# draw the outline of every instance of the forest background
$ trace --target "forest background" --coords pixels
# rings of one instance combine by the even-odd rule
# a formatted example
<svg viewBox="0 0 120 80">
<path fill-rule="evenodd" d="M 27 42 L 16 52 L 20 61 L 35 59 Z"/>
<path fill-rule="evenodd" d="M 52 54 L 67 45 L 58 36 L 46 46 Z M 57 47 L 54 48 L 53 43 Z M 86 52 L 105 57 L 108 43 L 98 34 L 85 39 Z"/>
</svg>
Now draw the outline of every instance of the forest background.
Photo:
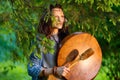
<svg viewBox="0 0 120 80">
<path fill-rule="evenodd" d="M 31 78 L 27 73 L 27 65 L 29 56 L 31 52 L 35 49 L 36 45 L 36 44 L 31 45 L 31 42 L 35 39 L 37 31 L 37 27 L 41 16 L 45 10 L 46 9 L 48 9 L 49 5 L 58 3 L 62 5 L 65 13 L 65 15 L 68 20 L 67 24 L 70 25 L 70 31 L 71 33 L 76 32 L 87 32 L 95 36 L 99 43 L 101 47 L 102 53 L 102 62 L 101 67 L 95 79 L 96 80 L 120 80 L 120 0 L 0 0 L 0 80 L 17 80 L 15 79 L 24 80 L 31 80 Z M 48 42 L 51 44 L 51 42 L 43 37 L 43 40 L 45 43 Z M 48 46 L 47 45 L 47 50 L 53 52 L 53 49 Z"/>
</svg>

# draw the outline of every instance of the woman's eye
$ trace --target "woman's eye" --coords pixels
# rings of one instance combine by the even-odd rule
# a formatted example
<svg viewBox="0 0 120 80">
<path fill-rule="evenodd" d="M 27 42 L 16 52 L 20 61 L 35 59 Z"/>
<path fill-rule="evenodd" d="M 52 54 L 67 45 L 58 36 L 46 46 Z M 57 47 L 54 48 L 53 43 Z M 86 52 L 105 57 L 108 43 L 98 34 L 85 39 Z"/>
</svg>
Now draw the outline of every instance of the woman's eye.
<svg viewBox="0 0 120 80">
<path fill-rule="evenodd" d="M 64 16 L 60 16 L 63 18 L 64 18 Z"/>
<path fill-rule="evenodd" d="M 64 18 L 64 16 L 60 16 L 63 18 Z"/>
<path fill-rule="evenodd" d="M 58 17 L 59 16 L 55 16 L 56 20 Z"/>
</svg>

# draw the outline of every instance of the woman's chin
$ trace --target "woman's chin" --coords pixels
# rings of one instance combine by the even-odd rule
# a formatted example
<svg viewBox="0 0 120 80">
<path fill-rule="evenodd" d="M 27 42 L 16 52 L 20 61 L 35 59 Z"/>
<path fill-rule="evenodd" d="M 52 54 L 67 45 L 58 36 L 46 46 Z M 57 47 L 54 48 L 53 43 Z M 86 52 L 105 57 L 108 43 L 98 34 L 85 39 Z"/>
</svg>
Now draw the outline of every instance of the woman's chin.
<svg viewBox="0 0 120 80">
<path fill-rule="evenodd" d="M 62 26 L 57 26 L 53 28 L 59 29 L 62 29 Z"/>
</svg>

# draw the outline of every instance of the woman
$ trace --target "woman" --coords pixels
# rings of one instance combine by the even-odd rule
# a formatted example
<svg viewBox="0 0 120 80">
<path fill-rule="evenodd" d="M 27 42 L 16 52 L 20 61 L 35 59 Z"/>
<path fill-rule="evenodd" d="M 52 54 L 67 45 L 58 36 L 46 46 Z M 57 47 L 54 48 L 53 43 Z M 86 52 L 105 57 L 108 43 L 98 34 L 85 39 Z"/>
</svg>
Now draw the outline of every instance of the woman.
<svg viewBox="0 0 120 80">
<path fill-rule="evenodd" d="M 32 75 L 32 80 L 47 80 L 48 76 L 52 74 L 57 77 L 61 80 L 63 80 L 63 77 L 67 75 L 69 73 L 70 69 L 64 66 L 59 67 L 55 67 L 57 66 L 57 52 L 59 48 L 57 47 L 61 44 L 58 44 L 69 34 L 68 31 L 67 27 L 65 25 L 66 20 L 64 15 L 62 7 L 60 5 L 56 4 L 57 5 L 50 5 L 50 17 L 46 14 L 48 14 L 48 12 L 43 15 L 40 20 L 40 24 L 38 30 L 39 33 L 42 34 L 43 34 L 48 38 L 54 41 L 55 43 L 55 52 L 54 54 L 46 53 L 48 54 L 40 53 L 42 56 L 43 57 L 39 59 L 38 57 L 34 55 L 34 54 L 33 52 L 30 56 L 30 60 L 32 64 L 32 67 L 29 63 L 28 68 L 28 73 L 31 77 Z M 49 17 L 48 20 L 44 18 Z"/>
</svg>

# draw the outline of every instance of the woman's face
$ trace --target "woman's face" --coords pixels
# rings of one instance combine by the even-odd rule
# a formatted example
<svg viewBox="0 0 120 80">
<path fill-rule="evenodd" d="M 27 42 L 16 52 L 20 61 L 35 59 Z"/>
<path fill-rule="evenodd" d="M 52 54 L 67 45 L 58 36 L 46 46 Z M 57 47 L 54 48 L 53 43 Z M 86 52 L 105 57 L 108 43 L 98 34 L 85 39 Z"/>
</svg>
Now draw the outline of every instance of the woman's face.
<svg viewBox="0 0 120 80">
<path fill-rule="evenodd" d="M 52 22 L 52 26 L 53 28 L 62 29 L 63 25 L 65 20 L 63 11 L 61 10 L 63 9 L 57 8 L 53 8 L 52 11 L 52 17 L 51 18 Z"/>
</svg>

